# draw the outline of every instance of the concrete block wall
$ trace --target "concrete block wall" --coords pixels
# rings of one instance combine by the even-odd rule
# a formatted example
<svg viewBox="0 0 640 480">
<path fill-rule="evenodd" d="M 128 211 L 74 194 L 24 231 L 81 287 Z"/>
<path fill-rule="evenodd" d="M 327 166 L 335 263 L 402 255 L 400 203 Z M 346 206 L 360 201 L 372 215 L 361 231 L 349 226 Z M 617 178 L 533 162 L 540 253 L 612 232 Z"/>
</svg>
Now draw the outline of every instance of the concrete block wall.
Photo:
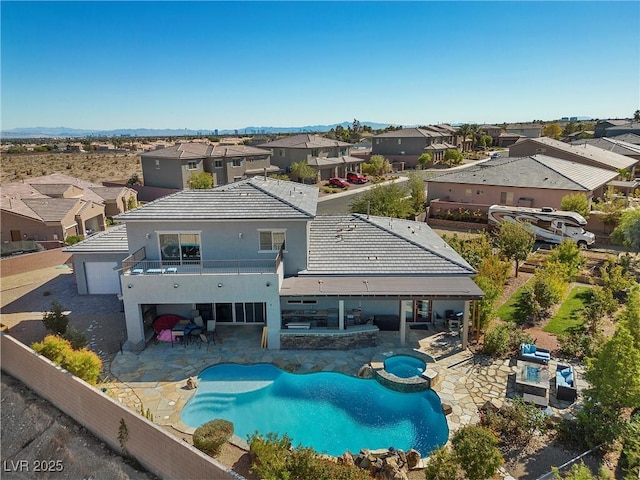
<svg viewBox="0 0 640 480">
<path fill-rule="evenodd" d="M 8 335 L 0 335 L 1 364 L 2 370 L 19 380 L 43 398 L 49 401 L 67 415 L 86 428 L 116 451 L 121 450 L 118 438 L 121 418 L 125 422 L 128 433 L 128 439 L 125 445 L 127 452 L 149 471 L 161 478 L 210 479 L 244 479 L 241 475 L 234 472 L 182 440 L 173 436 L 141 415 L 124 407 L 112 398 L 62 369 Z"/>
<path fill-rule="evenodd" d="M 2 277 L 14 275 L 40 269 L 61 265 L 71 261 L 71 253 L 62 252 L 62 249 L 54 249 L 11 257 L 7 258 L 3 258 L 0 262 L 0 273 Z"/>
</svg>

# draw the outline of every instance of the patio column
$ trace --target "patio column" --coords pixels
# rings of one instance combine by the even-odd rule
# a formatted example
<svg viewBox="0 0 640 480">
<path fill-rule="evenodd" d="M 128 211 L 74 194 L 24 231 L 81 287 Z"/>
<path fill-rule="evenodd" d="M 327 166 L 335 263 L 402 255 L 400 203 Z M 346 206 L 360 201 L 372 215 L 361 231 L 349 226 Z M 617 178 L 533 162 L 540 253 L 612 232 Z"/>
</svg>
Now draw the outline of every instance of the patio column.
<svg viewBox="0 0 640 480">
<path fill-rule="evenodd" d="M 400 334 L 400 343 L 403 347 L 406 343 L 406 315 L 412 305 L 412 301 L 402 300 L 400 302 L 399 314 L 400 324 L 399 322 Z"/>
<path fill-rule="evenodd" d="M 345 328 L 344 307 L 344 300 L 339 300 L 338 303 L 339 323 L 339 330 L 344 330 Z"/>
<path fill-rule="evenodd" d="M 464 303 L 463 316 L 463 323 L 461 335 L 462 341 L 462 348 L 467 350 L 468 346 L 469 326 L 469 321 L 470 301 L 466 300 Z"/>
</svg>

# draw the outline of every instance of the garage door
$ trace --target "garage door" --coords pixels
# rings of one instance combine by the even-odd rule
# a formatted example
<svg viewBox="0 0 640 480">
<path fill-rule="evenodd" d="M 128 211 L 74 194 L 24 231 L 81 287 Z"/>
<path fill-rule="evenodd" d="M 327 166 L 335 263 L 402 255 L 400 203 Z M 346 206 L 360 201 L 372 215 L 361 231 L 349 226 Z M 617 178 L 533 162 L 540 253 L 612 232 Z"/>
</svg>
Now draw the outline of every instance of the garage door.
<svg viewBox="0 0 640 480">
<path fill-rule="evenodd" d="M 87 262 L 85 265 L 85 270 L 88 294 L 120 294 L 120 283 L 119 272 L 112 270 L 117 266 L 117 262 Z"/>
</svg>

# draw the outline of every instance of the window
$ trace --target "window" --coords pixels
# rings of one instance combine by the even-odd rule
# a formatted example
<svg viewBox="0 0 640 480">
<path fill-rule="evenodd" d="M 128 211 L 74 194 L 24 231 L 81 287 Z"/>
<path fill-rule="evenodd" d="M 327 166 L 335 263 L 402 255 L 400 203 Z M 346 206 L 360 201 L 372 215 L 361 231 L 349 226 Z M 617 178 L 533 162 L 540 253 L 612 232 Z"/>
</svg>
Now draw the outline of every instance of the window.
<svg viewBox="0 0 640 480">
<path fill-rule="evenodd" d="M 376 144 L 379 144 L 380 143 L 380 139 L 378 138 L 374 139 L 376 140 Z"/>
<path fill-rule="evenodd" d="M 198 164 L 197 161 L 188 161 L 187 165 L 187 169 L 190 170 L 194 170 L 198 168 Z"/>
<path fill-rule="evenodd" d="M 283 149 L 279 149 L 279 155 L 280 157 L 284 157 L 285 155 L 285 150 Z"/>
<path fill-rule="evenodd" d="M 160 168 L 160 160 L 156 159 L 155 162 L 155 168 L 158 169 Z"/>
<path fill-rule="evenodd" d="M 465 189 L 465 196 L 467 197 L 471 197 L 472 195 L 472 189 Z"/>
<path fill-rule="evenodd" d="M 161 259 L 164 261 L 181 263 L 185 261 L 201 261 L 201 250 L 200 233 L 162 233 L 158 235 L 161 255 Z"/>
<path fill-rule="evenodd" d="M 477 195 L 484 195 L 484 191 L 482 190 L 477 190 Z"/>
<path fill-rule="evenodd" d="M 259 251 L 277 251 L 285 248 L 285 231 L 259 231 Z"/>
<path fill-rule="evenodd" d="M 318 155 L 318 150 L 316 149 L 312 149 L 311 152 L 311 156 L 313 157 L 317 157 Z"/>
<path fill-rule="evenodd" d="M 241 167 L 242 165 L 242 158 L 234 158 L 233 161 L 233 167 Z"/>
<path fill-rule="evenodd" d="M 346 149 L 344 148 L 340 148 L 339 152 L 339 156 L 345 156 L 346 154 Z"/>
<path fill-rule="evenodd" d="M 214 167 L 217 168 L 222 168 L 223 166 L 223 161 L 221 159 L 218 159 L 214 160 Z"/>
<path fill-rule="evenodd" d="M 400 145 L 401 145 L 402 141 L 402 139 L 398 138 L 397 140 L 397 144 Z"/>
</svg>

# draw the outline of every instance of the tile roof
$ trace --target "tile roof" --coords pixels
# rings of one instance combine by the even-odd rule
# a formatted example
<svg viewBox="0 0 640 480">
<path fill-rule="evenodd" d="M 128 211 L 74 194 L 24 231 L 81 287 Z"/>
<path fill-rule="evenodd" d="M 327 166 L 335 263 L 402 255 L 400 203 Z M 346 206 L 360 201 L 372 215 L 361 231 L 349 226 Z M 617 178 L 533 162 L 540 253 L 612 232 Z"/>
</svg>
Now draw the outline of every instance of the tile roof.
<svg viewBox="0 0 640 480">
<path fill-rule="evenodd" d="M 611 152 L 586 144 L 578 145 L 574 145 L 550 138 L 546 137 L 530 138 L 519 140 L 515 145 L 520 145 L 524 142 L 532 142 L 544 147 L 549 147 L 581 157 L 601 164 L 603 167 L 618 170 L 630 167 L 634 165 L 636 160 L 624 156 L 616 153 Z M 545 152 L 548 154 L 551 152 Z"/>
<path fill-rule="evenodd" d="M 314 134 L 299 134 L 301 135 L 290 136 L 282 138 L 269 142 L 258 145 L 258 147 L 265 148 L 292 148 L 309 149 L 314 148 L 351 146 L 352 144 L 340 141 L 330 139 Z"/>
<path fill-rule="evenodd" d="M 357 163 L 362 163 L 365 159 L 349 156 L 341 156 L 339 157 L 313 157 L 307 160 L 307 164 L 311 166 L 321 167 L 324 166 L 331 166 L 348 164 Z"/>
<path fill-rule="evenodd" d="M 76 244 L 64 248 L 63 251 L 73 253 L 107 253 L 128 252 L 128 241 L 125 225 L 117 225 L 105 231 L 97 233 Z"/>
<path fill-rule="evenodd" d="M 223 158 L 241 156 L 258 156 L 271 155 L 271 152 L 267 150 L 250 146 L 240 145 L 232 145 L 224 146 L 216 145 L 210 155 L 212 158 Z"/>
<path fill-rule="evenodd" d="M 46 222 L 58 222 L 64 218 L 71 210 L 76 210 L 79 205 L 81 209 L 86 203 L 78 199 L 50 198 L 42 198 L 38 199 L 24 199 L 23 201 L 27 207 L 31 209 L 39 218 Z"/>
<path fill-rule="evenodd" d="M 601 138 L 582 139 L 571 142 L 572 145 L 579 145 L 586 144 L 612 152 L 627 156 L 634 155 L 640 155 L 640 145 L 637 145 L 630 143 L 611 137 L 599 137 Z"/>
<path fill-rule="evenodd" d="M 441 150 L 452 149 L 456 149 L 456 147 L 446 142 L 441 142 L 443 143 L 433 143 L 425 147 L 424 150 Z"/>
<path fill-rule="evenodd" d="M 375 135 L 374 138 L 418 138 L 423 137 L 427 138 L 438 137 L 450 136 L 449 134 L 445 134 L 440 132 L 418 128 L 407 128 L 399 130 L 386 132 L 378 135 Z"/>
<path fill-rule="evenodd" d="M 71 189 L 71 185 L 67 184 L 32 184 L 33 188 L 39 192 L 45 195 L 50 196 L 61 196 Z"/>
<path fill-rule="evenodd" d="M 241 219 L 309 219 L 315 217 L 318 194 L 318 187 L 257 176 L 208 190 L 185 190 L 156 200 L 136 209 L 125 212 L 114 217 L 121 221 L 136 220 L 218 220 Z"/>
<path fill-rule="evenodd" d="M 606 129 L 607 134 L 613 133 L 616 132 L 624 132 L 628 130 L 640 130 L 640 122 L 627 122 L 626 124 L 613 126 Z"/>
<path fill-rule="evenodd" d="M 607 137 L 605 138 L 609 138 L 618 140 L 622 141 L 636 145 L 640 145 L 640 135 L 639 135 L 632 133 L 623 133 L 623 134 Z"/>
<path fill-rule="evenodd" d="M 167 147 L 142 153 L 140 157 L 157 158 L 188 159 L 199 159 L 207 157 L 213 149 L 212 145 L 188 142 L 190 143 L 181 143 Z"/>
<path fill-rule="evenodd" d="M 425 223 L 390 218 L 351 214 L 352 215 L 318 216 L 312 221 L 310 229 L 308 267 L 301 275 L 381 275 L 404 276 L 439 275 L 475 275 L 475 270 L 450 247 Z"/>
<path fill-rule="evenodd" d="M 122 186 L 120 187 L 90 187 L 90 189 L 104 200 L 114 200 L 126 189 L 130 188 Z"/>
<path fill-rule="evenodd" d="M 570 190 L 591 191 L 605 184 L 609 181 L 617 177 L 618 173 L 613 171 L 581 164 L 544 155 L 536 155 L 528 157 L 507 157 L 495 159 L 467 168 L 428 179 L 428 183 L 454 183 L 480 185 L 507 186 Z"/>
</svg>

